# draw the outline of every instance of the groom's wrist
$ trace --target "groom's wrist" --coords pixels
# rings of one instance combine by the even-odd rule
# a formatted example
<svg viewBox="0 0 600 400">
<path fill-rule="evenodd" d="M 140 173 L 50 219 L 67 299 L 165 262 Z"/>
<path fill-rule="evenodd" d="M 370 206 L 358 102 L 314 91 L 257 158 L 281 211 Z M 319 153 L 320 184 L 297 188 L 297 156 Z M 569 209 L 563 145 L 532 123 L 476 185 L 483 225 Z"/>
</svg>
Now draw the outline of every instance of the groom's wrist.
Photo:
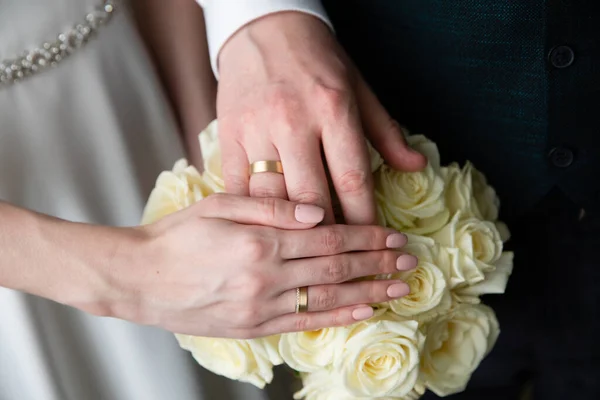
<svg viewBox="0 0 600 400">
<path fill-rule="evenodd" d="M 307 14 L 292 12 L 282 12 L 261 18 L 241 28 L 225 45 L 219 55 L 220 75 L 229 82 L 232 77 L 241 73 L 256 76 L 282 73 L 288 70 L 302 58 L 306 58 L 308 49 L 305 44 L 309 42 L 318 47 L 332 39 L 332 32 L 322 21 Z"/>
<path fill-rule="evenodd" d="M 218 77 L 218 63 L 219 55 L 226 42 L 243 27 L 265 16 L 285 11 L 294 11 L 311 15 L 318 18 L 330 27 L 330 22 L 320 0 L 237 0 L 234 7 L 230 2 L 219 0 L 197 0 L 204 10 L 211 62 L 214 74 Z"/>
</svg>

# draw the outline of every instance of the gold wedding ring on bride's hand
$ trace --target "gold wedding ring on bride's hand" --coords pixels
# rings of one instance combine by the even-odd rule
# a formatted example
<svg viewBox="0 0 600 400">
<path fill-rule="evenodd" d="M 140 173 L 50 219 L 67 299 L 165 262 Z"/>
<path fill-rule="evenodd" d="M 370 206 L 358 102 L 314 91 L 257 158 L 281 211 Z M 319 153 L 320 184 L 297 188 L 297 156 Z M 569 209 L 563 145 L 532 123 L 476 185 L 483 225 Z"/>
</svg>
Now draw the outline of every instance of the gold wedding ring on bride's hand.
<svg viewBox="0 0 600 400">
<path fill-rule="evenodd" d="M 296 305 L 295 312 L 296 314 L 301 313 L 307 312 L 308 308 L 308 287 L 300 287 L 296 289 Z"/>
<path fill-rule="evenodd" d="M 259 161 L 253 162 L 250 166 L 250 175 L 257 174 L 255 173 L 269 172 L 283 174 L 283 168 L 281 162 L 277 160 L 267 160 L 263 161 Z"/>
</svg>

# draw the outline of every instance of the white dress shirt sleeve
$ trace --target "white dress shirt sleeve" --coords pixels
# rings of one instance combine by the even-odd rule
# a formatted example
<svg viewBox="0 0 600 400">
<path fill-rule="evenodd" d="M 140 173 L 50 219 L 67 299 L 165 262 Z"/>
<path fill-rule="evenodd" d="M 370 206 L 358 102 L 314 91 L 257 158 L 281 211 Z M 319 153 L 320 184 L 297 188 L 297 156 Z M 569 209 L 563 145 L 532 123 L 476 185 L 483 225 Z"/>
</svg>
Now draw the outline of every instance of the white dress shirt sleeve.
<svg viewBox="0 0 600 400">
<path fill-rule="evenodd" d="M 217 63 L 219 52 L 227 40 L 242 27 L 255 20 L 268 14 L 285 11 L 297 11 L 312 15 L 322 20 L 331 28 L 331 24 L 322 5 L 320 0 L 195 0 L 203 7 L 212 68 L 216 77 L 218 77 L 218 67 Z"/>
</svg>

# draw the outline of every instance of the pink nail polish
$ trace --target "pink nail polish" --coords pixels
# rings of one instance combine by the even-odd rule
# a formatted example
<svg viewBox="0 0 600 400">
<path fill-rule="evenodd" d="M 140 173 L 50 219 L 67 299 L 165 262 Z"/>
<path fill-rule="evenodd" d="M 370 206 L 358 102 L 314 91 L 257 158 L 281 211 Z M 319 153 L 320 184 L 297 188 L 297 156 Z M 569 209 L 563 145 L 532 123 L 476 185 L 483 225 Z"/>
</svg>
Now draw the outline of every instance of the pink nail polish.
<svg viewBox="0 0 600 400">
<path fill-rule="evenodd" d="M 389 248 L 399 248 L 404 246 L 407 242 L 407 238 L 404 234 L 398 233 L 394 233 L 390 235 L 389 235 L 386 240 L 386 247 Z"/>
<path fill-rule="evenodd" d="M 353 319 L 358 321 L 367 319 L 373 316 L 374 315 L 374 311 L 372 307 L 366 306 L 365 307 L 361 307 L 356 309 L 352 311 L 352 315 Z"/>
<path fill-rule="evenodd" d="M 295 209 L 295 218 L 298 222 L 310 224 L 320 223 L 323 219 L 325 214 L 325 210 L 320 207 L 308 204 L 298 204 Z"/>
<path fill-rule="evenodd" d="M 413 269 L 418 265 L 418 258 L 412 255 L 407 254 L 403 254 L 398 257 L 396 263 L 396 268 L 401 271 L 405 271 Z"/>
<path fill-rule="evenodd" d="M 409 294 L 410 290 L 407 284 L 405 283 L 396 283 L 391 285 L 390 285 L 387 290 L 387 295 L 391 298 L 398 298 L 406 295 Z"/>
</svg>

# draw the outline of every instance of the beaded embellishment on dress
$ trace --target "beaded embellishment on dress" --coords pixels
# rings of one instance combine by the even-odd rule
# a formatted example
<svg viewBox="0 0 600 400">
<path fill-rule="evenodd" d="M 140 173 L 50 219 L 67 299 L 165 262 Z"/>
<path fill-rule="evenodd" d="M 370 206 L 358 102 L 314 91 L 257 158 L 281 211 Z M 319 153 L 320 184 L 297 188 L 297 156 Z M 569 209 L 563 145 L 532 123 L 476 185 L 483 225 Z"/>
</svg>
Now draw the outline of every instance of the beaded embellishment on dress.
<svg viewBox="0 0 600 400">
<path fill-rule="evenodd" d="M 8 85 L 38 73 L 50 67 L 55 66 L 72 54 L 78 49 L 84 46 L 100 28 L 108 23 L 119 6 L 119 0 L 105 0 L 102 4 L 85 16 L 85 20 L 77 24 L 70 29 L 57 35 L 56 40 L 47 42 L 36 48 L 25 51 L 22 55 L 15 58 L 0 61 L 0 87 Z"/>
</svg>

